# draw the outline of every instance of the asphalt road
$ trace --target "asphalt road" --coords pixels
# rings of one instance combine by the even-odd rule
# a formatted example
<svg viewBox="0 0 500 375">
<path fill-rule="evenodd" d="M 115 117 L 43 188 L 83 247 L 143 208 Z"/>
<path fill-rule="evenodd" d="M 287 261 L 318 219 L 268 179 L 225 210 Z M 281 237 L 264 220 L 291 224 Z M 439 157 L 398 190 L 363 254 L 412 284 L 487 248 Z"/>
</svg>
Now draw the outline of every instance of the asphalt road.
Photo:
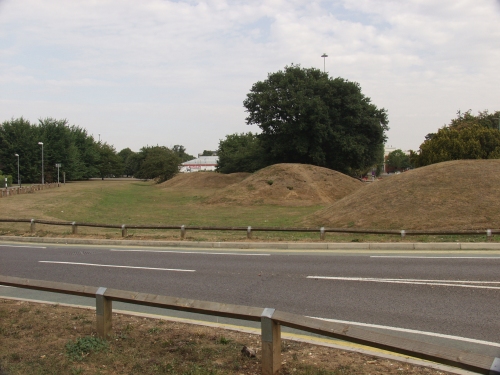
<svg viewBox="0 0 500 375">
<path fill-rule="evenodd" d="M 121 248 L 58 245 L 0 244 L 0 274 L 2 275 L 106 287 L 218 302 L 261 307 L 268 307 L 303 315 L 408 330 L 422 331 L 496 343 L 500 343 L 499 315 L 500 307 L 500 252 L 426 252 L 316 252 L 312 251 L 296 252 L 237 250 L 224 252 L 182 249 Z M 8 288 L 0 288 L 1 295 Z"/>
</svg>

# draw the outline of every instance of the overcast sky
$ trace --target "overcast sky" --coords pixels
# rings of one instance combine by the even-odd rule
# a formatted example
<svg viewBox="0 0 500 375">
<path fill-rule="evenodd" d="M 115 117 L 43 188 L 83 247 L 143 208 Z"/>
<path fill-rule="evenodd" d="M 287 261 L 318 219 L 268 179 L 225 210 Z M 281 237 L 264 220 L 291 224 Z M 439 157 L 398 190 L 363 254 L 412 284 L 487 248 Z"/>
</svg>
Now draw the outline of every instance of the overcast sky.
<svg viewBox="0 0 500 375">
<path fill-rule="evenodd" d="M 292 63 L 323 69 L 323 53 L 327 53 L 326 70 L 331 77 L 342 77 L 360 84 L 363 92 L 378 107 L 387 108 L 389 119 L 388 146 L 404 149 L 418 149 L 426 134 L 434 132 L 455 117 L 457 111 L 500 110 L 500 0 L 344 0 L 332 1 L 278 0 L 256 1 L 192 0 L 0 0 L 0 122 L 21 116 L 35 123 L 39 118 L 54 117 L 84 128 L 93 136 L 114 145 L 117 151 L 129 146 L 134 152 L 147 145 L 184 145 L 191 154 L 217 149 L 219 141 L 229 134 L 260 130 L 245 124 L 246 113 L 242 103 L 253 84 Z"/>
</svg>

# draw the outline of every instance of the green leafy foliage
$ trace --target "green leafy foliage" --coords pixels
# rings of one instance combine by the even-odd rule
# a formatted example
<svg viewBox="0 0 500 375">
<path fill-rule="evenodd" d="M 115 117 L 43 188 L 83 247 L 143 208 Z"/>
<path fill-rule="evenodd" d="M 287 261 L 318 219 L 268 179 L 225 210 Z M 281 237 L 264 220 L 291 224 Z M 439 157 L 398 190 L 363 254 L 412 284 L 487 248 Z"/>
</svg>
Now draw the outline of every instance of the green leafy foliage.
<svg viewBox="0 0 500 375">
<path fill-rule="evenodd" d="M 500 111 L 490 115 L 487 111 L 481 112 L 476 116 L 472 115 L 469 111 L 463 114 L 459 113 L 457 118 L 452 120 L 449 125 L 442 128 L 431 137 L 427 137 L 425 141 L 420 146 L 418 153 L 412 153 L 410 157 L 414 164 L 418 167 L 451 160 L 470 159 L 496 159 L 500 158 L 500 130 L 498 130 L 498 117 L 500 117 Z"/>
<path fill-rule="evenodd" d="M 196 158 L 192 155 L 186 153 L 186 150 L 184 146 L 180 145 L 175 145 L 172 147 L 172 151 L 178 156 L 182 163 L 183 162 L 184 162 L 195 159 Z"/>
<path fill-rule="evenodd" d="M 402 151 L 401 149 L 398 149 L 388 154 L 386 161 L 386 165 L 390 167 L 391 168 L 398 170 L 406 169 L 410 167 L 411 167 L 410 160 L 409 156 Z"/>
<path fill-rule="evenodd" d="M 86 179 L 96 176 L 98 171 L 96 166 L 99 159 L 99 154 L 93 139 L 85 130 L 76 126 L 70 126 L 66 120 L 59 120 L 48 118 L 39 120 L 38 124 L 33 124 L 21 117 L 21 118 L 4 121 L 0 126 L 0 166 L 6 173 L 12 175 L 17 182 L 17 164 L 18 160 L 15 154 L 19 154 L 19 172 L 22 182 L 41 182 L 42 158 L 42 149 L 39 142 L 43 142 L 44 174 L 45 181 L 50 182 L 57 181 L 57 172 L 56 163 L 62 164 L 61 172 L 65 171 L 67 180 L 73 180 Z"/>
<path fill-rule="evenodd" d="M 176 153 L 167 147 L 161 146 L 154 146 L 152 147 L 145 147 L 140 150 L 140 163 L 138 171 L 135 173 L 135 177 L 142 179 L 152 179 L 159 183 L 163 182 L 175 176 L 179 170 L 180 159 Z"/>
<path fill-rule="evenodd" d="M 109 346 L 108 342 L 99 338 L 92 336 L 86 336 L 77 339 L 76 341 L 70 341 L 66 344 L 65 348 L 67 357 L 71 360 L 76 361 L 81 361 L 91 353 L 94 352 L 104 351 L 108 350 Z"/>
<path fill-rule="evenodd" d="M 245 121 L 250 125 L 257 124 L 263 132 L 258 137 L 267 165 L 283 162 L 304 163 L 322 166 L 353 175 L 367 169 L 379 162 L 381 145 L 385 142 L 388 121 L 385 109 L 379 109 L 362 94 L 359 84 L 340 78 L 332 79 L 325 73 L 313 68 L 306 69 L 293 64 L 282 71 L 269 74 L 267 80 L 254 83 L 244 103 L 248 116 Z"/>
<path fill-rule="evenodd" d="M 99 154 L 98 169 L 100 177 L 113 177 L 118 176 L 122 174 L 123 168 L 122 160 L 114 148 L 114 147 L 104 142 L 105 143 L 100 142 L 97 147 Z"/>
<path fill-rule="evenodd" d="M 233 134 L 229 135 L 228 134 L 224 140 L 220 140 L 217 154 L 219 157 L 217 171 L 223 173 L 246 172 L 254 172 L 266 166 L 264 151 L 256 134 L 250 133 Z"/>
</svg>

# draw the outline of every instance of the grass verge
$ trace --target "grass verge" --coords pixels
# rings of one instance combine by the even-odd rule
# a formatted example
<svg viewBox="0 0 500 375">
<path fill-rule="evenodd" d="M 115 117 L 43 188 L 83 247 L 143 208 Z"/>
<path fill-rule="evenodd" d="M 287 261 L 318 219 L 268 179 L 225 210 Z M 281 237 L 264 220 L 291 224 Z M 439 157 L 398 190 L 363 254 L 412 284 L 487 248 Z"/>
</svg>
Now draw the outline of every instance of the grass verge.
<svg viewBox="0 0 500 375">
<path fill-rule="evenodd" d="M 94 329 L 95 311 L 61 306 L 0 299 L 0 373 L 9 375 L 54 374 L 147 374 L 216 375 L 231 374 L 252 375 L 261 373 L 260 356 L 260 336 L 215 328 L 119 314 L 113 314 L 114 335 L 107 341 L 96 339 Z M 284 340 L 282 346 L 282 375 L 341 375 L 368 374 L 372 375 L 419 374 L 437 375 L 447 373 L 437 370 L 326 347 Z M 257 356 L 252 358 L 242 355 L 241 350 L 243 346 L 257 349 Z"/>
<path fill-rule="evenodd" d="M 205 199 L 214 193 L 215 189 L 162 188 L 149 182 L 129 181 L 100 181 L 92 181 L 68 183 L 58 188 L 44 190 L 33 193 L 2 198 L 2 218 L 29 218 L 111 224 L 146 224 L 218 226 L 265 227 L 301 227 L 304 217 L 318 210 L 321 206 L 236 205 L 210 205 L 204 203 Z M 407 236 L 403 239 L 398 235 L 340 234 L 327 233 L 326 241 L 333 242 L 486 242 L 486 235 L 466 236 Z M 320 241 L 319 233 L 279 232 L 253 232 L 253 241 L 296 241 L 311 242 Z M 224 231 L 187 231 L 186 241 L 246 241 L 246 232 Z M 151 240 L 180 240 L 180 231 L 168 230 L 136 230 L 128 229 L 128 238 Z M 121 238 L 120 229 L 105 229 L 80 227 L 78 237 Z M 70 227 L 41 225 L 37 224 L 37 236 L 75 237 L 71 233 Z M 0 235 L 30 235 L 28 223 L 18 224 L 0 223 Z M 500 236 L 494 236 L 492 241 L 500 241 Z"/>
</svg>

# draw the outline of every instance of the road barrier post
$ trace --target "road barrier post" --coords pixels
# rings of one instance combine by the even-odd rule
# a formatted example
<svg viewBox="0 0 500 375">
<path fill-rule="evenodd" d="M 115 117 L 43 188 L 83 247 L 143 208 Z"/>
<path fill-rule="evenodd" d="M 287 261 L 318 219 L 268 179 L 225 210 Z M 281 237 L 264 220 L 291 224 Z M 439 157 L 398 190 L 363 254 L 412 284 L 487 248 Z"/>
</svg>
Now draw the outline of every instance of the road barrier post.
<svg viewBox="0 0 500 375">
<path fill-rule="evenodd" d="M 325 229 L 326 228 L 322 227 L 320 229 L 320 240 L 325 240 Z"/>
<path fill-rule="evenodd" d="M 36 228 L 35 219 L 31 219 L 30 230 L 31 230 L 31 234 L 35 234 L 36 230 Z"/>
<path fill-rule="evenodd" d="M 78 232 L 78 225 L 77 227 L 76 222 L 72 222 L 72 234 L 77 234 Z"/>
<path fill-rule="evenodd" d="M 251 239 L 252 237 L 252 228 L 253 227 L 249 226 L 247 228 L 247 239 Z"/>
<path fill-rule="evenodd" d="M 181 239 L 185 239 L 186 229 L 185 230 L 185 225 L 182 225 L 181 228 Z"/>
<path fill-rule="evenodd" d="M 401 232 L 401 237 L 402 239 L 405 238 L 406 234 L 406 231 L 405 230 L 401 230 L 400 234 Z"/>
<path fill-rule="evenodd" d="M 101 286 L 96 293 L 96 325 L 97 333 L 99 337 L 104 339 L 108 338 L 111 334 L 112 330 L 112 301 L 106 298 L 104 295 L 107 288 Z"/>
<path fill-rule="evenodd" d="M 492 240 L 492 231 L 491 229 L 487 229 L 486 234 L 487 236 L 487 240 L 490 241 Z"/>
<path fill-rule="evenodd" d="M 262 313 L 261 318 L 262 355 L 262 375 L 276 375 L 280 369 L 281 363 L 281 326 L 271 319 L 276 309 L 269 308 L 265 308 Z"/>
<path fill-rule="evenodd" d="M 121 230 L 122 234 L 122 237 L 127 237 L 127 229 L 125 224 L 122 224 Z"/>
</svg>

